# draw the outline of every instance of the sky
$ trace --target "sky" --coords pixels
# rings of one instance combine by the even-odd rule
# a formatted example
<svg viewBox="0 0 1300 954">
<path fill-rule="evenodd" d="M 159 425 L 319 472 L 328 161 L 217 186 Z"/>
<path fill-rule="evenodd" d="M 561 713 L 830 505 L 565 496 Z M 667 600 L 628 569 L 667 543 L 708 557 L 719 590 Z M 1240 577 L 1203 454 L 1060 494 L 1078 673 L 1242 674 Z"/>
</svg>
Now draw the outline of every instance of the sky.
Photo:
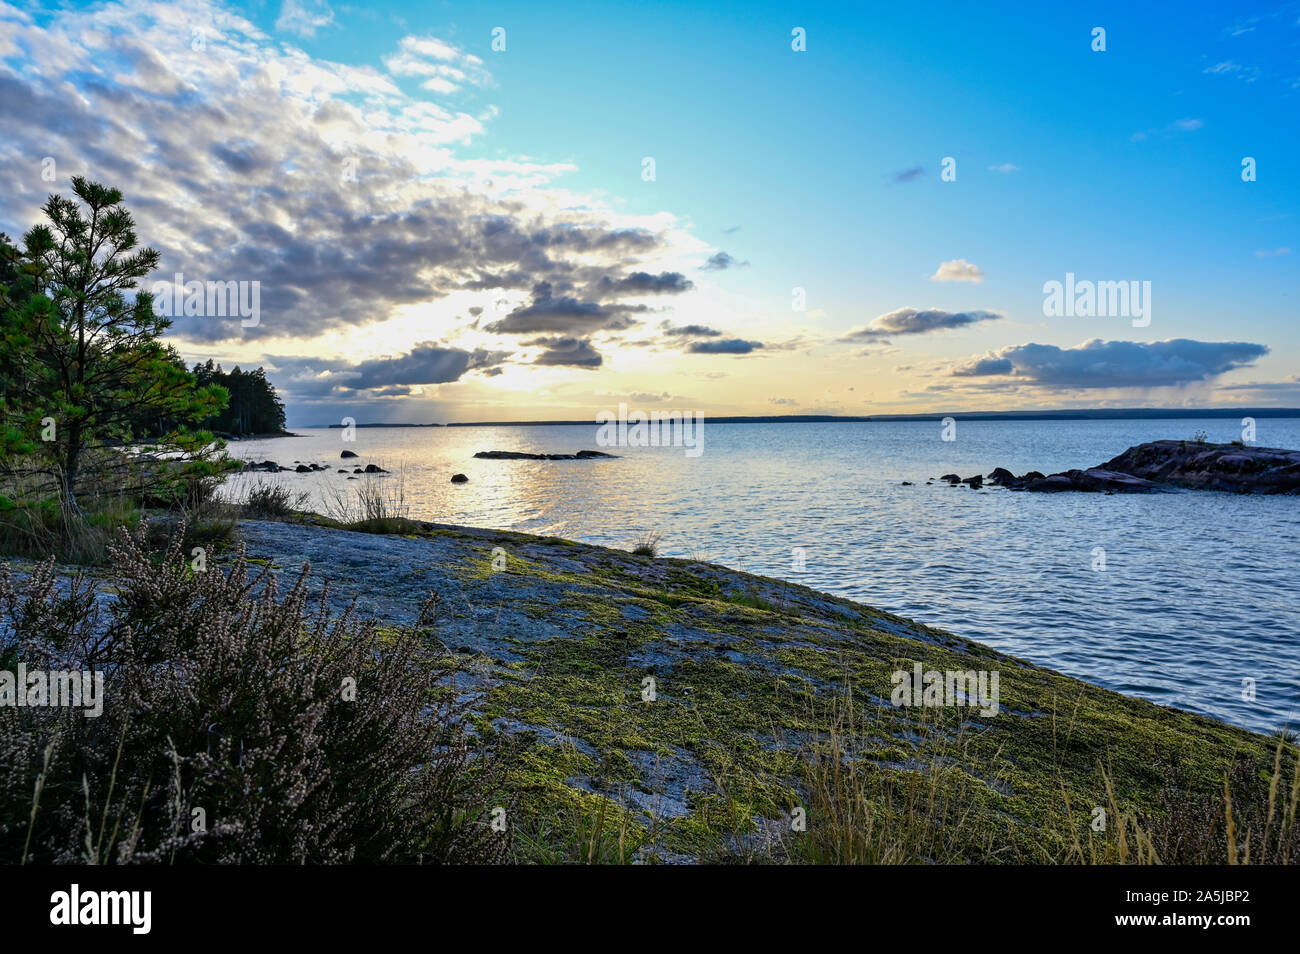
<svg viewBox="0 0 1300 954">
<path fill-rule="evenodd" d="M 1070 10 L 1018 4 L 680 4 L 221 2 L 0 3 L 0 229 L 16 238 L 41 219 L 41 205 L 79 174 L 117 187 L 163 265 L 145 289 L 168 293 L 180 283 L 243 283 L 245 313 L 169 304 L 171 342 L 187 360 L 265 367 L 285 400 L 290 423 L 586 419 L 615 407 L 692 410 L 710 415 L 927 413 L 1099 406 L 1300 406 L 1300 3 L 1094 4 Z M 1053 281 L 1073 307 L 1051 308 Z M 1089 283 L 1113 283 L 1087 307 Z"/>
</svg>

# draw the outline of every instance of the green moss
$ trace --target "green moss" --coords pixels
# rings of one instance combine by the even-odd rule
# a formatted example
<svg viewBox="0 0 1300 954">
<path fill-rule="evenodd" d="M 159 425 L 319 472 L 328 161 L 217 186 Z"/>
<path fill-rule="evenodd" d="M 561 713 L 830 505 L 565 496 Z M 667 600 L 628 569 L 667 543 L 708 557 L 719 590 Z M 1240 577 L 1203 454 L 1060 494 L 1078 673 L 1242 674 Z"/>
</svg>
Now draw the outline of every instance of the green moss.
<svg viewBox="0 0 1300 954">
<path fill-rule="evenodd" d="M 431 572 L 454 579 L 467 598 L 506 607 L 515 627 L 476 633 L 518 660 L 495 665 L 473 716 L 478 733 L 514 753 L 509 781 L 525 858 L 542 861 L 671 857 L 710 858 L 747 856 L 779 834 L 786 852 L 828 850 L 801 847 L 785 816 L 798 807 L 810 809 L 810 825 L 827 825 L 836 810 L 852 816 L 851 806 L 818 806 L 817 758 L 831 746 L 866 794 L 855 824 L 897 834 L 903 860 L 1040 862 L 1062 860 L 1088 838 L 1092 809 L 1109 804 L 1144 817 L 1161 810 L 1174 772 L 1187 799 L 1222 791 L 1224 775 L 1240 757 L 1271 766 L 1275 743 L 1251 732 L 1091 686 L 937 629 L 807 588 L 691 561 L 649 559 L 556 539 L 422 525 L 411 532 L 453 546 L 455 556 Z M 1000 712 L 985 716 L 976 708 L 893 707 L 891 674 L 919 662 L 927 670 L 997 670 Z M 533 619 L 564 635 L 541 639 L 527 629 Z M 491 566 L 496 545 L 508 551 L 503 570 Z"/>
</svg>

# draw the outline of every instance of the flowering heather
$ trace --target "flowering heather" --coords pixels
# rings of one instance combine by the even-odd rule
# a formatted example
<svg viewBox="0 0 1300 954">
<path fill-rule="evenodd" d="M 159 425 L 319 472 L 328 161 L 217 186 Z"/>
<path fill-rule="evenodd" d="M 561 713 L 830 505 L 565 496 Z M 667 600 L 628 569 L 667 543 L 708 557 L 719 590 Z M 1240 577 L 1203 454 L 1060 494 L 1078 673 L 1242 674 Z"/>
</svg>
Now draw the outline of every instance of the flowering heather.
<svg viewBox="0 0 1300 954">
<path fill-rule="evenodd" d="M 182 551 L 183 527 L 157 560 L 146 549 L 147 528 L 121 533 L 110 550 L 115 596 L 103 596 L 83 576 L 61 583 L 51 560 L 20 581 L 0 567 L 0 671 L 26 666 L 103 673 L 107 692 L 102 716 L 92 719 L 69 707 L 0 706 L 0 861 L 7 863 L 237 862 L 241 863 L 448 862 L 498 860 L 509 848 L 491 828 L 489 794 L 501 780 L 496 761 L 473 749 L 450 688 L 450 672 L 438 663 L 422 618 L 414 628 L 386 630 L 348 610 L 336 616 L 307 595 L 308 565 L 288 592 L 280 594 L 270 573 L 238 557 L 200 570 Z"/>
</svg>

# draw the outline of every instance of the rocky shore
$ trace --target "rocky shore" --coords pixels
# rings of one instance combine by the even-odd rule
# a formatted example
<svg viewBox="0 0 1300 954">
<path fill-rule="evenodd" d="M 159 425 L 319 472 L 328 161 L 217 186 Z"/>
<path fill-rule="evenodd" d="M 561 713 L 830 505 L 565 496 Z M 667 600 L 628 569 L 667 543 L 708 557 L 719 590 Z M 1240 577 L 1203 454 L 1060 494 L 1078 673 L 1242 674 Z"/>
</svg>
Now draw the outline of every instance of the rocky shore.
<svg viewBox="0 0 1300 954">
<path fill-rule="evenodd" d="M 984 482 L 1016 491 L 1047 492 L 1073 491 L 1117 493 L 1157 493 L 1181 490 L 1210 490 L 1246 494 L 1300 494 L 1300 451 L 1249 446 L 1241 443 L 1216 444 L 1194 441 L 1163 440 L 1136 445 L 1110 460 L 1089 469 L 1073 469 L 1049 475 L 1034 471 L 1018 476 L 1000 466 L 988 474 L 962 478 L 955 474 L 944 475 L 939 480 L 980 490 Z"/>
<path fill-rule="evenodd" d="M 554 538 L 402 520 L 399 533 L 358 532 L 314 516 L 294 522 L 240 521 L 241 544 L 287 585 L 309 563 L 312 583 L 338 611 L 352 605 L 392 626 L 413 623 L 426 596 L 436 594 L 440 606 L 430 635 L 460 670 L 459 688 L 472 703 L 479 733 L 517 746 L 523 768 L 511 777 L 516 795 L 533 810 L 565 817 L 606 816 L 611 827 L 623 826 L 643 858 L 681 862 L 770 848 L 789 835 L 793 809 L 809 804 L 807 758 L 841 724 L 845 705 L 851 708 L 852 757 L 890 786 L 939 773 L 962 792 L 963 826 L 977 843 L 992 838 L 1004 860 L 1041 861 L 1062 857 L 1069 805 L 1085 814 L 1108 801 L 1108 784 L 1134 809 L 1158 805 L 1173 775 L 1212 792 L 1236 757 L 1272 758 L 1270 740 L 1224 723 L 1122 695 L 1034 665 L 916 621 L 804 587 L 693 560 L 655 558 Z M 998 672 L 997 712 L 971 705 L 894 707 L 894 673 L 924 670 Z"/>
</svg>

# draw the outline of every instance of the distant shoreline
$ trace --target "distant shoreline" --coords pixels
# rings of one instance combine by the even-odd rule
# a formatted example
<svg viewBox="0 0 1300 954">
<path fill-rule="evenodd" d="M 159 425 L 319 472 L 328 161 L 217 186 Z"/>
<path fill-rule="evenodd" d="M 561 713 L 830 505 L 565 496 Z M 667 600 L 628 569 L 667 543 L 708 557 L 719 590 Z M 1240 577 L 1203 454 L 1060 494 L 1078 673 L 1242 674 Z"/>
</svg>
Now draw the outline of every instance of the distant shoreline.
<svg viewBox="0 0 1300 954">
<path fill-rule="evenodd" d="M 941 421 L 949 417 L 963 421 L 1024 421 L 1229 419 L 1243 417 L 1270 418 L 1300 418 L 1300 408 L 1242 408 L 1187 409 L 1138 408 L 1030 411 L 991 411 L 964 413 L 885 414 L 860 416 L 816 415 L 706 416 L 707 422 L 729 424 L 807 423 L 920 422 Z M 445 424 L 379 423 L 355 424 L 357 428 L 491 427 L 560 426 L 597 426 L 598 421 L 592 420 L 557 420 L 454 422 Z M 302 429 L 338 429 L 343 425 L 331 424 L 301 425 Z M 285 434 L 265 436 L 298 436 Z"/>
</svg>

